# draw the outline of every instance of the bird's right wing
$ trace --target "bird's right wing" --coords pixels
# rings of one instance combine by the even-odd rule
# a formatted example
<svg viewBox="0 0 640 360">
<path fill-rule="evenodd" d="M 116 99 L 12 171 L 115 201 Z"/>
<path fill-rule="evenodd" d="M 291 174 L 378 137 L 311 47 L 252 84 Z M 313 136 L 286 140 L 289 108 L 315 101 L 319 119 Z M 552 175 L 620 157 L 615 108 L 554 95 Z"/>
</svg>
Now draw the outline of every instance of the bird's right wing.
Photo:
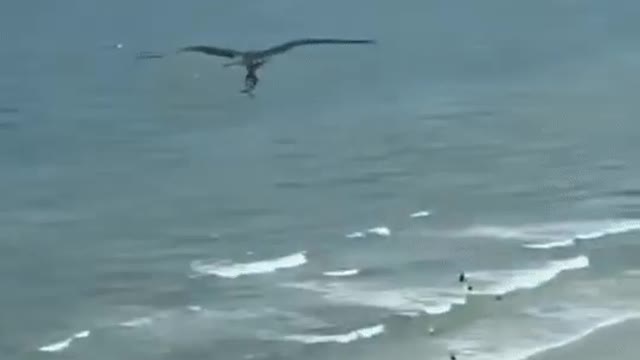
<svg viewBox="0 0 640 360">
<path fill-rule="evenodd" d="M 235 50 L 231 49 L 214 47 L 210 46 L 197 45 L 195 46 L 190 46 L 184 47 L 178 50 L 178 52 L 198 52 L 210 55 L 225 57 L 229 58 L 233 58 L 242 54 L 240 51 Z"/>
<path fill-rule="evenodd" d="M 377 42 L 375 40 L 365 39 L 346 39 L 324 38 L 303 38 L 305 39 L 292 40 L 279 45 L 277 45 L 259 52 L 260 55 L 265 57 L 283 53 L 290 50 L 295 47 L 306 45 L 335 44 L 374 44 Z"/>
</svg>

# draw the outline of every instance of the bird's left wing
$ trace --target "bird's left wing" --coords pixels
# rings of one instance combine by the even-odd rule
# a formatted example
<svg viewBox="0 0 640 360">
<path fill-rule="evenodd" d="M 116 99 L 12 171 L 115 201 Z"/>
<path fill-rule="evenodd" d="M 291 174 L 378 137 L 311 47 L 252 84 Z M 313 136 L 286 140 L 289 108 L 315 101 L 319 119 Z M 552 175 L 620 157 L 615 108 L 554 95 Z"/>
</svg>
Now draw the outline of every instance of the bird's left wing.
<svg viewBox="0 0 640 360">
<path fill-rule="evenodd" d="M 176 51 L 177 53 L 186 52 L 198 52 L 210 55 L 225 57 L 229 58 L 233 58 L 242 54 L 242 52 L 233 49 L 213 47 L 211 46 L 195 45 L 197 46 L 188 46 L 181 48 Z M 158 53 L 158 52 L 145 51 L 141 52 L 137 55 L 137 59 L 159 59 L 163 58 L 167 56 L 167 54 Z"/>
<path fill-rule="evenodd" d="M 233 58 L 242 54 L 241 52 L 233 49 L 213 47 L 211 46 L 195 45 L 197 46 L 190 46 L 184 47 L 178 50 L 178 52 L 198 52 L 210 55 L 225 57 L 229 58 Z"/>
<path fill-rule="evenodd" d="M 306 38 L 291 41 L 278 45 L 272 47 L 258 52 L 259 55 L 263 57 L 271 56 L 285 52 L 295 47 L 306 45 L 331 44 L 373 44 L 377 42 L 375 40 L 361 39 L 346 39 L 324 38 Z"/>
</svg>

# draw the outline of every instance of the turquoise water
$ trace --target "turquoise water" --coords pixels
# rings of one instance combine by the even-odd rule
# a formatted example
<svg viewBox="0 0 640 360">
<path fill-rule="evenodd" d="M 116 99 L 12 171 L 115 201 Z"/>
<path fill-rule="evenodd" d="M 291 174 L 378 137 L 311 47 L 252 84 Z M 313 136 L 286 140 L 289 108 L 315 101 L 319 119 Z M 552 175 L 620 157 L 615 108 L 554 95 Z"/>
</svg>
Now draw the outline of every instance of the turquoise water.
<svg viewBox="0 0 640 360">
<path fill-rule="evenodd" d="M 638 247 L 640 216 L 636 90 L 639 84 L 636 6 L 633 2 L 463 2 L 275 2 L 111 2 L 19 3 L 1 5 L 0 152 L 0 352 L 5 359 L 75 358 L 203 359 L 445 358 L 451 350 L 464 359 L 522 359 L 546 348 L 580 337 L 591 329 L 636 315 L 640 297 Z M 378 39 L 376 46 L 301 48 L 273 60 L 259 74 L 261 78 L 254 100 L 240 95 L 243 71 L 221 67 L 224 60 L 186 54 L 148 62 L 135 61 L 138 51 L 165 51 L 195 43 L 256 49 L 301 36 L 361 37 Z M 458 282 L 459 271 L 466 271 L 473 291 Z"/>
</svg>

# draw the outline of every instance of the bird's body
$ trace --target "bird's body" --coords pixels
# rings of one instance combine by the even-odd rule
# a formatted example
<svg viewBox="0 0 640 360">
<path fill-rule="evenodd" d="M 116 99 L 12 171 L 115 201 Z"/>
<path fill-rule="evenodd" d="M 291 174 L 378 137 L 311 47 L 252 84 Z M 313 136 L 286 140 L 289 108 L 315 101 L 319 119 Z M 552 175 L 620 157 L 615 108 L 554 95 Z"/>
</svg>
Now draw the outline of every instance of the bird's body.
<svg viewBox="0 0 640 360">
<path fill-rule="evenodd" d="M 224 64 L 225 67 L 234 66 L 244 66 L 247 72 L 245 78 L 245 88 L 241 92 L 251 94 L 258 82 L 256 71 L 266 63 L 272 56 L 284 53 L 296 47 L 306 45 L 333 44 L 374 44 L 375 40 L 357 40 L 343 39 L 321 38 L 307 38 L 290 41 L 262 50 L 257 50 L 241 51 L 233 49 L 201 45 L 187 46 L 179 49 L 177 53 L 188 52 L 196 52 L 214 56 L 223 57 L 234 59 L 234 61 Z M 147 55 L 146 58 L 155 58 L 159 56 Z"/>
</svg>

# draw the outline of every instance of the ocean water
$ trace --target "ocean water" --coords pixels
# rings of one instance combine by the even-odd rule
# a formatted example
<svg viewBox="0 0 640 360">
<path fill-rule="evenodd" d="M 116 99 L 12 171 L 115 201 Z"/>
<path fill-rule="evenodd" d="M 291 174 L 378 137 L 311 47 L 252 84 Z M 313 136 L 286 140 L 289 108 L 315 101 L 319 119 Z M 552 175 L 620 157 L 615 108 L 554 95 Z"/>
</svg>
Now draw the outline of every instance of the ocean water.
<svg viewBox="0 0 640 360">
<path fill-rule="evenodd" d="M 440 359 L 455 351 L 460 359 L 523 359 L 640 314 L 640 152 L 637 91 L 640 84 L 639 4 L 635 1 L 570 1 L 336 1 L 72 1 L 11 1 L 0 5 L 0 313 L 0 358 L 9 359 Z M 209 44 L 243 49 L 264 47 L 297 37 L 376 38 L 377 45 L 306 47 L 277 57 L 258 72 L 261 79 L 254 99 L 240 95 L 244 71 L 220 66 L 225 60 L 190 54 L 143 62 L 134 59 L 138 51 L 170 51 L 188 44 Z M 457 281 L 460 271 L 466 272 L 472 291 Z"/>
</svg>

